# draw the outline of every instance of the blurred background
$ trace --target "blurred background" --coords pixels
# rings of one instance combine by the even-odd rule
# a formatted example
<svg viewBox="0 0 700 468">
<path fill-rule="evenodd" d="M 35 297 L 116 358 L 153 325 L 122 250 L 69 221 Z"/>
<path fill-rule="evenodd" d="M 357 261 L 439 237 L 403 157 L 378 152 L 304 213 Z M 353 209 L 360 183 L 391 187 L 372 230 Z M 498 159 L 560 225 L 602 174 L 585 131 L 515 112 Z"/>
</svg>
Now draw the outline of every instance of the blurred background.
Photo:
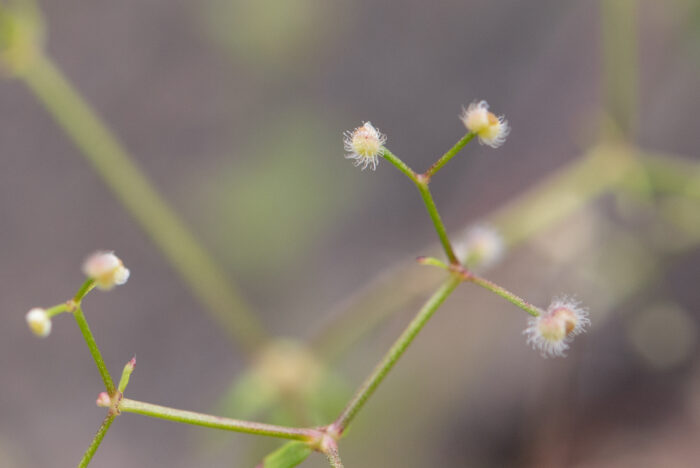
<svg viewBox="0 0 700 468">
<path fill-rule="evenodd" d="M 547 0 L 390 1 L 240 0 L 63 1 L 38 3 L 44 23 L 44 53 L 113 132 L 135 163 L 196 238 L 180 245 L 171 219 L 161 220 L 130 176 L 106 182 L 60 125 L 73 121 L 97 154 L 109 146 L 65 100 L 55 99 L 54 118 L 47 110 L 54 83 L 26 68 L 6 67 L 0 86 L 0 298 L 0 465 L 6 468 L 75 466 L 105 415 L 94 403 L 102 384 L 77 327 L 69 316 L 55 317 L 51 337 L 37 340 L 27 329 L 23 314 L 32 307 L 53 305 L 71 297 L 83 280 L 79 264 L 95 249 L 114 249 L 132 271 L 129 283 L 107 294 L 94 292 L 84 301 L 85 312 L 113 375 L 135 354 L 138 362 L 126 396 L 158 404 L 283 424 L 328 424 L 411 318 L 442 274 L 412 263 L 416 255 L 434 252 L 435 234 L 413 185 L 385 161 L 374 172 L 357 170 L 343 157 L 342 132 L 369 120 L 388 136 L 388 147 L 416 170 L 423 170 L 465 133 L 457 114 L 472 100 L 484 99 L 513 126 L 507 143 L 497 150 L 471 143 L 430 185 L 448 228 L 458 238 L 465 226 L 487 219 L 501 229 L 510 248 L 502 263 L 483 274 L 542 307 L 558 294 L 573 294 L 591 309 L 592 329 L 574 342 L 567 359 L 543 359 L 525 344 L 526 313 L 484 290 L 465 284 L 446 302 L 357 418 L 340 447 L 345 467 L 691 467 L 700 455 L 700 363 L 698 358 L 700 251 L 700 165 L 697 115 L 700 110 L 700 4 L 694 0 L 570 2 Z M 252 467 L 282 442 L 243 434 L 225 433 L 126 414 L 115 420 L 91 467 Z M 222 272 L 217 281 L 232 288 L 213 299 L 193 285 Z M 144 201 L 142 218 L 122 202 L 129 193 Z M 229 299 L 239 294 L 254 319 L 246 319 Z M 197 244 L 206 249 L 218 268 L 198 262 Z M 327 467 L 324 457 L 314 453 L 302 466 Z M 32 9 L 28 29 L 37 41 L 40 21 Z M 6 66 L 14 43 L 4 33 Z M 257 327 L 281 339 L 258 338 Z M 166 233 L 144 230 L 149 220 Z M 162 238 L 174 241 L 165 256 Z"/>
</svg>

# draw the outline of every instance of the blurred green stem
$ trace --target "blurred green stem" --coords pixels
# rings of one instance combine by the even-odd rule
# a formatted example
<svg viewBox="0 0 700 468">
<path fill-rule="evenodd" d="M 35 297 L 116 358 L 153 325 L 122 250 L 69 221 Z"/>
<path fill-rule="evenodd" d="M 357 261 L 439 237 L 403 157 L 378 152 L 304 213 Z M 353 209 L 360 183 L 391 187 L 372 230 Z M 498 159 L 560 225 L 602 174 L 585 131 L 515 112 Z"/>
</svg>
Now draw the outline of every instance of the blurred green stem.
<svg viewBox="0 0 700 468">
<path fill-rule="evenodd" d="M 116 416 L 115 414 L 109 414 L 104 420 L 97 432 L 90 445 L 86 451 L 79 464 L 77 468 L 84 468 L 88 466 L 91 460 L 102 441 L 106 433 L 110 427 Z"/>
<path fill-rule="evenodd" d="M 623 135 L 628 139 L 633 136 L 636 125 L 638 90 L 638 43 L 637 24 L 638 20 L 637 9 L 638 0 L 600 0 L 602 39 L 603 70 L 604 88 L 604 106 L 618 129 L 622 131 Z"/>
<path fill-rule="evenodd" d="M 119 402 L 119 411 L 128 412 L 183 423 L 224 430 L 282 438 L 309 442 L 320 440 L 323 434 L 317 429 L 288 427 L 234 419 L 200 413 L 176 409 L 124 398 Z"/>
<path fill-rule="evenodd" d="M 334 432 L 341 435 L 379 385 L 384 379 L 434 313 L 461 282 L 461 278 L 457 275 L 451 275 L 428 300 L 401 335 L 395 342 L 381 361 L 360 387 L 354 396 L 336 420 L 331 426 Z"/>
<path fill-rule="evenodd" d="M 183 223 L 156 190 L 131 157 L 94 112 L 51 61 L 46 56 L 38 56 L 30 69 L 23 74 L 24 81 L 74 143 L 131 215 L 136 219 L 198 298 L 206 305 L 212 316 L 223 330 L 246 348 L 254 349 L 265 336 L 262 327 L 242 298 L 241 294 Z"/>
</svg>

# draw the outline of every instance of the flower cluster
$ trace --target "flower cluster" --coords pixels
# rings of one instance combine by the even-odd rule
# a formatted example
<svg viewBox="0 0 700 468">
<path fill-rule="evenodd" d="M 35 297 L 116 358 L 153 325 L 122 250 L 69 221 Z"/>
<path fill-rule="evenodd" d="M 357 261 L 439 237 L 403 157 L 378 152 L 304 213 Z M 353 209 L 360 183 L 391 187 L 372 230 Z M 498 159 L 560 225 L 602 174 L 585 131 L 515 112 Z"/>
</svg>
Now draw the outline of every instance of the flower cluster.
<svg viewBox="0 0 700 468">
<path fill-rule="evenodd" d="M 578 301 L 564 297 L 554 299 L 547 309 L 538 316 L 529 319 L 527 328 L 523 333 L 528 336 L 527 343 L 540 350 L 542 356 L 565 356 L 565 353 L 574 337 L 584 332 L 586 327 L 590 324 L 587 310 L 581 307 Z"/>
<path fill-rule="evenodd" d="M 123 264 L 121 260 L 111 252 L 99 251 L 87 258 L 82 267 L 83 272 L 89 279 L 93 280 L 96 287 L 103 290 L 107 290 L 111 289 L 116 285 L 122 285 L 128 280 L 130 271 Z M 25 319 L 31 331 L 36 335 L 40 337 L 45 337 L 50 334 L 52 327 L 52 317 L 63 312 L 72 312 L 81 298 L 75 298 L 65 303 L 47 309 L 41 308 L 33 308 L 27 312 Z"/>
<path fill-rule="evenodd" d="M 370 166 L 374 171 L 378 163 L 378 159 L 381 154 L 383 146 L 386 141 L 386 136 L 382 134 L 369 122 L 365 122 L 362 126 L 358 127 L 351 132 L 344 132 L 344 147 L 347 152 L 346 158 L 354 160 L 354 165 L 361 168 L 363 170 Z"/>
<path fill-rule="evenodd" d="M 480 143 L 495 148 L 501 146 L 504 142 L 510 131 L 508 123 L 503 116 L 497 116 L 488 110 L 490 105 L 484 100 L 477 102 L 473 102 L 465 109 L 460 117 L 467 130 L 477 135 Z"/>
<path fill-rule="evenodd" d="M 86 259 L 82 268 L 84 274 L 95 281 L 95 284 L 99 289 L 106 290 L 112 289 L 115 285 L 122 285 L 128 280 L 130 273 L 128 269 L 124 267 L 122 262 L 113 252 L 103 251 L 98 251 Z"/>
</svg>

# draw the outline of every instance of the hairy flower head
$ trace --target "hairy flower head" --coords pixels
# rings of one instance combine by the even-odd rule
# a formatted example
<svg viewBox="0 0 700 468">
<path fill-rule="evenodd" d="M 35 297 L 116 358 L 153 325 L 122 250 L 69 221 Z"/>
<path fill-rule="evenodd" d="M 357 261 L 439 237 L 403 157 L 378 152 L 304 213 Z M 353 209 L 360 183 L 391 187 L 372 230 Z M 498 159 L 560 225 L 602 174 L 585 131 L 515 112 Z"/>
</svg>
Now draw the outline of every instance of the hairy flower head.
<svg viewBox="0 0 700 468">
<path fill-rule="evenodd" d="M 122 262 L 113 252 L 105 251 L 98 251 L 86 259 L 82 268 L 84 274 L 95 281 L 95 284 L 99 289 L 106 290 L 112 289 L 115 285 L 122 285 L 128 280 L 130 273 L 128 269 L 124 267 Z"/>
<path fill-rule="evenodd" d="M 36 335 L 40 337 L 45 337 L 49 335 L 51 331 L 52 325 L 51 319 L 45 309 L 41 308 L 32 308 L 25 316 L 28 325 L 31 331 Z"/>
<path fill-rule="evenodd" d="M 348 131 L 344 133 L 344 147 L 348 154 L 344 157 L 354 160 L 354 165 L 361 168 L 363 170 L 370 166 L 374 171 L 378 163 L 378 159 L 381 154 L 383 145 L 386 141 L 386 136 L 382 134 L 369 122 L 365 122 L 362 126 L 355 128 L 352 132 Z"/>
<path fill-rule="evenodd" d="M 503 116 L 497 116 L 488 110 L 490 105 L 484 100 L 477 102 L 473 102 L 464 110 L 460 117 L 466 128 L 471 132 L 477 135 L 480 143 L 495 148 L 502 145 L 510 131 L 508 123 Z"/>
<path fill-rule="evenodd" d="M 532 345 L 534 349 L 539 349 L 543 357 L 552 356 L 565 356 L 565 351 L 569 348 L 569 344 L 575 336 L 584 332 L 586 326 L 590 324 L 587 310 L 581 307 L 579 302 L 565 297 L 553 299 L 546 311 L 542 311 L 540 315 L 529 319 L 528 326 L 523 333 L 528 336 L 527 343 Z"/>
</svg>

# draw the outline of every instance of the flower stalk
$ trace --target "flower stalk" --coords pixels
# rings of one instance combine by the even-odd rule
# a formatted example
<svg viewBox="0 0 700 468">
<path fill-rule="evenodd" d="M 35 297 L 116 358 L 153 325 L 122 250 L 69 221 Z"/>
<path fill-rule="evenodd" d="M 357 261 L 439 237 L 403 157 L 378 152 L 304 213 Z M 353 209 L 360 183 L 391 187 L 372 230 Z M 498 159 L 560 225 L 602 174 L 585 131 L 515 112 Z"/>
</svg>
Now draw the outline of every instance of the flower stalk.
<svg viewBox="0 0 700 468">
<path fill-rule="evenodd" d="M 101 443 L 105 435 L 110 427 L 116 416 L 116 414 L 109 413 L 104 420 L 83 456 L 78 465 L 78 468 L 86 468 L 89 464 Z"/>
<path fill-rule="evenodd" d="M 461 277 L 452 274 L 427 301 L 369 376 L 359 388 L 354 396 L 336 420 L 330 427 L 332 431 L 341 436 L 347 427 L 394 366 L 429 320 L 440 306 L 461 282 Z"/>
<path fill-rule="evenodd" d="M 167 407 L 125 398 L 123 398 L 118 405 L 121 412 L 129 412 L 171 421 L 218 429 L 301 441 L 310 442 L 322 439 L 323 433 L 315 428 L 297 428 L 240 420 Z"/>
</svg>

